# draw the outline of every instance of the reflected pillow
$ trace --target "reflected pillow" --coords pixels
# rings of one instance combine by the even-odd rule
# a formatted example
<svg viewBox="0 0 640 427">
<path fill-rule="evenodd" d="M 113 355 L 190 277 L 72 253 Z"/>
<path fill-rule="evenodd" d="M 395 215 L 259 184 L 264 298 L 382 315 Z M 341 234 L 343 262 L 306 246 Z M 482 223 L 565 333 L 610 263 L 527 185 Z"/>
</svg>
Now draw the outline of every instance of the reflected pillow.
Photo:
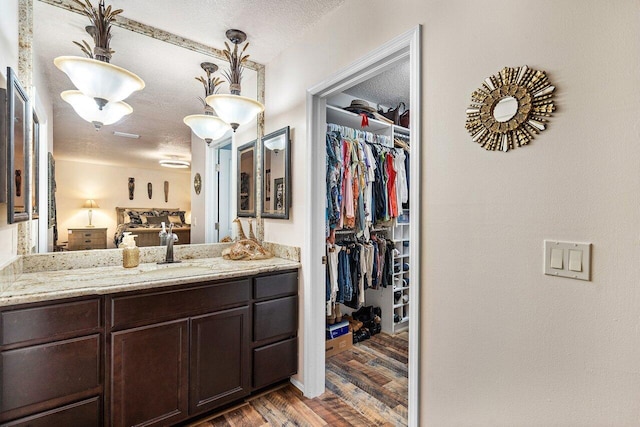
<svg viewBox="0 0 640 427">
<path fill-rule="evenodd" d="M 133 224 L 143 224 L 143 221 L 142 216 L 154 216 L 156 212 L 150 211 L 141 211 L 129 210 L 125 210 L 125 212 L 128 216 L 129 218 L 129 222 Z"/>
<path fill-rule="evenodd" d="M 180 216 L 176 215 L 168 215 L 168 220 L 175 226 L 181 227 L 183 224 L 183 222 Z"/>
<path fill-rule="evenodd" d="M 163 221 L 167 226 L 169 222 L 169 218 L 166 216 L 146 216 L 147 224 L 160 226 Z"/>
<path fill-rule="evenodd" d="M 162 210 L 157 212 L 159 215 L 174 216 L 178 216 L 180 219 L 180 223 L 184 224 L 185 222 L 186 224 L 185 215 L 186 211 L 174 211 Z"/>
</svg>

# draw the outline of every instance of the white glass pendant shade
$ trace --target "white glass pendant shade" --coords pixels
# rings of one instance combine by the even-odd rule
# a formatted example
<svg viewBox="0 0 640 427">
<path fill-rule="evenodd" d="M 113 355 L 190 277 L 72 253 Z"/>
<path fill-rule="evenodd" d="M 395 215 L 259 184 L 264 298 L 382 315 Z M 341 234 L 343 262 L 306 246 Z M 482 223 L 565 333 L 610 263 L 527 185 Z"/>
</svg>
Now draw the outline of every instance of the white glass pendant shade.
<svg viewBox="0 0 640 427">
<path fill-rule="evenodd" d="M 284 149 L 286 145 L 286 140 L 285 135 L 281 135 L 276 138 L 265 140 L 263 142 L 266 148 L 276 153 Z"/>
<path fill-rule="evenodd" d="M 98 129 L 103 125 L 109 125 L 118 121 L 124 116 L 132 113 L 132 107 L 122 101 L 118 102 L 109 102 L 100 110 L 95 101 L 90 97 L 77 90 L 69 90 L 61 93 L 62 99 L 72 105 L 76 113 L 85 120 L 94 124 Z"/>
<path fill-rule="evenodd" d="M 235 131 L 239 125 L 245 124 L 256 118 L 258 114 L 264 111 L 264 106 L 256 100 L 238 95 L 228 94 L 214 94 L 206 97 L 206 101 L 216 112 L 221 119 L 230 124 Z"/>
<path fill-rule="evenodd" d="M 216 116 L 205 114 L 188 115 L 183 119 L 184 123 L 191 128 L 194 134 L 205 141 L 209 144 L 214 141 L 224 136 L 230 128 L 229 124 L 220 118 Z"/>
<path fill-rule="evenodd" d="M 78 90 L 87 96 L 96 100 L 105 100 L 108 102 L 116 102 L 124 100 L 134 92 L 143 89 L 145 85 L 144 81 L 138 76 L 123 68 L 104 62 L 93 59 L 71 56 L 62 56 L 54 59 L 54 64 L 69 77 Z"/>
</svg>

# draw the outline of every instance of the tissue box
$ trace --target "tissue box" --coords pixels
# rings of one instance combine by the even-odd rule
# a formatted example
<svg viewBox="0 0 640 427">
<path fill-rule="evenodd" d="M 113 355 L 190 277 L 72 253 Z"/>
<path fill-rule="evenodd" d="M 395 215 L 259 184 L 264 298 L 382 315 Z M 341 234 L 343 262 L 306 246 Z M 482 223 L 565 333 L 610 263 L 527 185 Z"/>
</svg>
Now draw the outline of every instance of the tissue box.
<svg viewBox="0 0 640 427">
<path fill-rule="evenodd" d="M 326 330 L 326 339 L 331 339 L 339 337 L 348 333 L 349 322 L 345 320 L 331 325 L 327 325 Z"/>
</svg>

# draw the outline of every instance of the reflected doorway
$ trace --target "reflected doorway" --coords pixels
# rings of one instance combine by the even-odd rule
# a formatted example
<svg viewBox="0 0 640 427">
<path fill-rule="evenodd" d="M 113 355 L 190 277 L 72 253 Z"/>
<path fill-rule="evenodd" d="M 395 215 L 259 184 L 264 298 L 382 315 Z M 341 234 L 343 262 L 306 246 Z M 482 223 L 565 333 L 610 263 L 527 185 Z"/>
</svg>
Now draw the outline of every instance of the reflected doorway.
<svg viewBox="0 0 640 427">
<path fill-rule="evenodd" d="M 232 184 L 231 180 L 232 172 L 232 155 L 233 151 L 232 138 L 227 138 L 214 148 L 210 148 L 215 151 L 215 170 L 213 174 L 213 187 L 217 196 L 214 199 L 217 205 L 215 209 L 212 242 L 219 242 L 226 237 L 231 237 L 232 225 L 231 211 L 232 203 Z"/>
</svg>

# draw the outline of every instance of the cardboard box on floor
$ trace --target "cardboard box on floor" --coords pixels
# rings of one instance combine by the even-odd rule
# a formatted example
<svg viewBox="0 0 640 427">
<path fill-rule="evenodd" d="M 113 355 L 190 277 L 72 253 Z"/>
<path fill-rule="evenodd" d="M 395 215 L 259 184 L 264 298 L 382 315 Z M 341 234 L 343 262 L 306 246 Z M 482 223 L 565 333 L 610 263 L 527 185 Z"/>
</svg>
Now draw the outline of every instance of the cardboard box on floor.
<svg viewBox="0 0 640 427">
<path fill-rule="evenodd" d="M 348 332 L 348 333 L 334 339 L 326 340 L 325 353 L 325 357 L 327 358 L 340 353 L 353 347 L 353 339 L 352 332 Z"/>
</svg>

